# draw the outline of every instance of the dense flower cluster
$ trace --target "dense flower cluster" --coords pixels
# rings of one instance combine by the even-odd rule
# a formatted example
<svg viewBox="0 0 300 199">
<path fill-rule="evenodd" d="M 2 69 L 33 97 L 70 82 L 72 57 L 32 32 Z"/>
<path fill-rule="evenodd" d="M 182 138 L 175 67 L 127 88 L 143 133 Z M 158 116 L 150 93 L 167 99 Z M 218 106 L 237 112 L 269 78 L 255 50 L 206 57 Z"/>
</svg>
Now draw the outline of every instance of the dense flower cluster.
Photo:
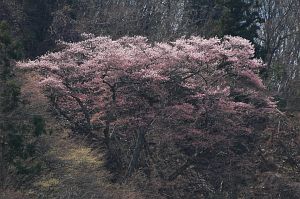
<svg viewBox="0 0 300 199">
<path fill-rule="evenodd" d="M 163 43 L 149 43 L 145 37 L 124 37 L 114 41 L 108 37 L 95 37 L 88 35 L 87 40 L 76 43 L 62 43 L 65 47 L 62 51 L 47 54 L 35 60 L 19 63 L 20 67 L 33 69 L 39 72 L 43 78 L 41 85 L 52 104 L 60 115 L 70 122 L 75 130 L 89 132 L 110 126 L 110 134 L 116 134 L 126 140 L 136 129 L 143 128 L 146 132 L 159 134 L 177 140 L 189 147 L 207 148 L 212 147 L 221 142 L 229 142 L 235 135 L 252 133 L 254 129 L 247 119 L 255 114 L 262 115 L 276 109 L 275 102 L 264 92 L 265 88 L 258 74 L 258 70 L 264 66 L 261 61 L 254 58 L 254 49 L 251 43 L 243 38 L 227 36 L 222 39 L 217 38 L 205 39 L 200 37 L 180 38 L 173 42 Z"/>
</svg>

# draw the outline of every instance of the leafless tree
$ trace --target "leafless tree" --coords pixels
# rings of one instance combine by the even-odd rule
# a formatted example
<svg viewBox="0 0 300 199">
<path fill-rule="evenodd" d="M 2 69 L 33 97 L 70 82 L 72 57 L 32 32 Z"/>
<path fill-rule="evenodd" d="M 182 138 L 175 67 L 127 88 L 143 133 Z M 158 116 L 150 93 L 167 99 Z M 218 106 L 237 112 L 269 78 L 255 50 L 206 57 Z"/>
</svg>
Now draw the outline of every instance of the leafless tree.
<svg viewBox="0 0 300 199">
<path fill-rule="evenodd" d="M 300 4 L 300 0 L 261 0 L 260 14 L 264 20 L 260 32 L 260 41 L 265 48 L 265 61 L 267 65 L 269 73 L 269 86 L 280 94 L 287 95 L 291 86 L 291 82 L 294 80 L 299 79 L 300 61 L 300 9 L 299 11 Z"/>
</svg>

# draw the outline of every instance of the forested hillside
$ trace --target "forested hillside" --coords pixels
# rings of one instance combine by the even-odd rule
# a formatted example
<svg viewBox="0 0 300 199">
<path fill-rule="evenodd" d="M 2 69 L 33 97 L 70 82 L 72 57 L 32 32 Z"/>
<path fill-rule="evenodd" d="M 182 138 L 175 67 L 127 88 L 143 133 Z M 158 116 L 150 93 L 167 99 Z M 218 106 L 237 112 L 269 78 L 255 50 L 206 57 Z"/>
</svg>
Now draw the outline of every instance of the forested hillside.
<svg viewBox="0 0 300 199">
<path fill-rule="evenodd" d="M 238 0 L 1 0 L 0 8 L 0 198 L 157 198 L 300 198 L 300 20 L 300 0 L 258 0 L 254 1 Z"/>
</svg>

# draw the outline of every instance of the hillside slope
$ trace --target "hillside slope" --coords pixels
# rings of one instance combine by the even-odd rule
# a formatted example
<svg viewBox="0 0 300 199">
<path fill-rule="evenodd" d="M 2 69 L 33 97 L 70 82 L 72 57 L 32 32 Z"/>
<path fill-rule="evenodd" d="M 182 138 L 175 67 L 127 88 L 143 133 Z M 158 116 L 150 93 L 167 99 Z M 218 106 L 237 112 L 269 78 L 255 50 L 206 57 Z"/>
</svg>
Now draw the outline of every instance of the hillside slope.
<svg viewBox="0 0 300 199">
<path fill-rule="evenodd" d="M 71 137 L 71 132 L 49 113 L 47 99 L 41 93 L 38 84 L 37 84 L 39 77 L 32 73 L 29 73 L 24 76 L 24 84 L 22 88 L 23 97 L 29 102 L 27 109 L 28 114 L 33 114 L 42 115 L 45 120 L 48 127 L 48 132 L 39 139 L 38 144 L 38 154 L 35 158 L 41 163 L 41 172 L 34 175 L 17 176 L 18 180 L 16 180 L 20 185 L 17 192 L 12 190 L 0 191 L 0 199 L 36 199 L 34 198 L 50 199 L 54 198 L 67 199 L 71 198 L 74 199 L 92 199 L 102 198 L 127 199 L 144 198 L 131 188 L 125 185 L 115 184 L 109 182 L 110 177 L 108 172 L 104 167 L 104 153 L 100 150 L 93 150 L 90 145 L 82 137 L 76 136 Z M 11 182 L 15 181 L 12 176 Z"/>
</svg>

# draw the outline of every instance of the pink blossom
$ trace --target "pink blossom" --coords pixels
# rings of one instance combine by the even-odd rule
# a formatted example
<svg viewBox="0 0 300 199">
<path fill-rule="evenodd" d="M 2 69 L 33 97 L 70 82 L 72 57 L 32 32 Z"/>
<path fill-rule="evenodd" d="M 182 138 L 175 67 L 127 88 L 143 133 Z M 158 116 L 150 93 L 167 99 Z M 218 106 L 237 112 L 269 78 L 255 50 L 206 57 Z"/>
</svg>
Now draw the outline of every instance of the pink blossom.
<svg viewBox="0 0 300 199">
<path fill-rule="evenodd" d="M 245 125 L 248 114 L 265 116 L 276 109 L 276 102 L 264 92 L 265 87 L 262 80 L 258 74 L 258 70 L 264 66 L 261 60 L 254 58 L 254 47 L 249 41 L 240 37 L 227 36 L 223 39 L 215 38 L 206 39 L 201 37 L 180 38 L 172 42 L 151 43 L 144 37 L 125 37 L 115 40 L 108 37 L 97 37 L 87 34 L 84 41 L 73 43 L 62 42 L 64 49 L 59 52 L 48 53 L 32 61 L 17 62 L 20 68 L 30 69 L 39 73 L 42 78 L 41 83 L 44 93 L 61 115 L 73 126 L 92 129 L 93 126 L 102 126 L 109 123 L 120 136 L 130 138 L 135 130 L 142 128 L 147 128 L 158 134 L 165 134 L 165 132 L 173 132 L 175 140 L 188 140 L 187 146 L 210 148 L 221 142 L 230 142 L 231 136 L 252 132 L 252 128 Z"/>
</svg>

